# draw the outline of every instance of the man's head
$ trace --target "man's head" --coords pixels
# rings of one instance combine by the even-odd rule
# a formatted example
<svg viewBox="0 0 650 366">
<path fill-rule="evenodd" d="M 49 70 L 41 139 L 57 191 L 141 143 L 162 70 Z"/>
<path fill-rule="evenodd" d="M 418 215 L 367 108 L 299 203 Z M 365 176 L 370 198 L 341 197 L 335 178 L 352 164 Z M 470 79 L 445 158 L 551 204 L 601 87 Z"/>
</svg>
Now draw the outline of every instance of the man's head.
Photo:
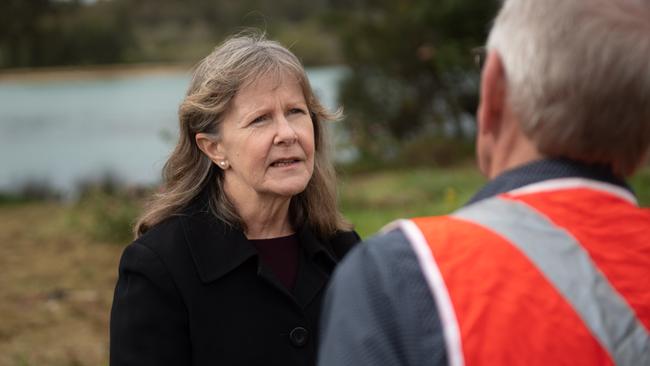
<svg viewBox="0 0 650 366">
<path fill-rule="evenodd" d="M 489 54 L 482 78 L 477 149 L 483 171 L 492 176 L 503 170 L 536 157 L 565 157 L 585 162 L 610 165 L 617 175 L 625 176 L 633 173 L 647 154 L 650 144 L 650 0 L 505 0 L 489 36 L 487 47 Z M 494 168 L 495 160 L 511 162 Z M 520 158 L 506 156 L 519 153 Z"/>
</svg>

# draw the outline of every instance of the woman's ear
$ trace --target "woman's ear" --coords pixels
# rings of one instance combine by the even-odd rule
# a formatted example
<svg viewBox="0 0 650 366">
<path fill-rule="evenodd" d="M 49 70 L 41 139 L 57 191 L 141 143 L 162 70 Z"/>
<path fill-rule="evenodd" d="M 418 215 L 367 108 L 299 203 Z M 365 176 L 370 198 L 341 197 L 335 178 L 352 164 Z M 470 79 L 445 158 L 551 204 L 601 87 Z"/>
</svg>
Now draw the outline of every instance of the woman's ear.
<svg viewBox="0 0 650 366">
<path fill-rule="evenodd" d="M 202 152 L 212 161 L 224 170 L 228 168 L 229 164 L 225 153 L 222 145 L 218 138 L 212 134 L 204 133 L 197 133 L 195 136 L 195 140 L 197 145 Z"/>
</svg>

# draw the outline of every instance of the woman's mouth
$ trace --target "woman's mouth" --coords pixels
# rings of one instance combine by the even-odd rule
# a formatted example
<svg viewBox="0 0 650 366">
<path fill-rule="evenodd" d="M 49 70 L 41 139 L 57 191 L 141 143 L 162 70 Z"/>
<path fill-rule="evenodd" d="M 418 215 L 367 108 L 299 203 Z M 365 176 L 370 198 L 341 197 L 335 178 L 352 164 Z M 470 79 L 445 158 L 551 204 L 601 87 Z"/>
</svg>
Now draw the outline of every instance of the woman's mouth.
<svg viewBox="0 0 650 366">
<path fill-rule="evenodd" d="M 297 163 L 301 160 L 293 158 L 292 158 L 288 159 L 282 159 L 275 161 L 271 164 L 271 167 L 287 167 Z"/>
</svg>

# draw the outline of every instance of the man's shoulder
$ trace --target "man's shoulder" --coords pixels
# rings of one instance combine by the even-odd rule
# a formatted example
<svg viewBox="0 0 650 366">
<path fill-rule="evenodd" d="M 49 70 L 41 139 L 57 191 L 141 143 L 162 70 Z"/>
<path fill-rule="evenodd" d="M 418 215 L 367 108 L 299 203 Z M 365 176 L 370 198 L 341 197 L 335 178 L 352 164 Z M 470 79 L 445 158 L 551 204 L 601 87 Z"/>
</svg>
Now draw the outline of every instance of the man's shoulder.
<svg viewBox="0 0 650 366">
<path fill-rule="evenodd" d="M 380 268 L 391 264 L 402 256 L 412 254 L 412 250 L 409 242 L 403 231 L 399 227 L 389 231 L 373 235 L 369 238 L 362 241 L 351 250 L 346 257 L 341 265 L 351 266 L 355 266 L 354 264 L 360 262 L 367 263 L 372 263 L 376 265 Z M 351 264 L 344 264 L 351 261 Z"/>
<path fill-rule="evenodd" d="M 348 287 L 361 284 L 386 290 L 397 287 L 412 280 L 414 276 L 421 277 L 417 263 L 417 258 L 405 233 L 400 228 L 396 228 L 373 236 L 356 245 L 340 263 L 335 272 L 335 281 L 338 286 Z"/>
<path fill-rule="evenodd" d="M 417 256 L 404 230 L 396 228 L 371 237 L 356 246 L 336 269 L 324 306 L 323 319 L 325 319 L 321 361 L 322 365 L 358 365 L 379 364 L 388 365 L 411 364 L 428 364 L 439 365 L 446 364 L 446 356 L 441 329 L 434 298 L 420 268 Z"/>
</svg>

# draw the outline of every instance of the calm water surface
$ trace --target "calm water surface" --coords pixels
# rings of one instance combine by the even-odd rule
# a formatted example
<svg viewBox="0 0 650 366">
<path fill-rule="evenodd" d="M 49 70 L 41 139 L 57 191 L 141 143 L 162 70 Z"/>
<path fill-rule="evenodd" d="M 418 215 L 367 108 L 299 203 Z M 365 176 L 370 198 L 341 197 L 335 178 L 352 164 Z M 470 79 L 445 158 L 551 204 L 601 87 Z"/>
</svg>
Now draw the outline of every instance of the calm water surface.
<svg viewBox="0 0 650 366">
<path fill-rule="evenodd" d="M 0 81 L 0 191 L 12 191 L 29 182 L 42 182 L 67 194 L 72 193 L 79 182 L 97 179 L 108 172 L 127 184 L 151 184 L 159 181 L 161 169 L 174 144 L 177 133 L 177 109 L 189 82 L 189 73 L 176 72 L 163 74 L 127 75 L 119 77 L 72 80 L 39 80 L 32 78 L 21 81 Z M 315 91 L 325 105 L 332 109 L 336 107 L 337 85 L 344 71 L 341 67 L 309 69 L 308 74 Z"/>
</svg>

